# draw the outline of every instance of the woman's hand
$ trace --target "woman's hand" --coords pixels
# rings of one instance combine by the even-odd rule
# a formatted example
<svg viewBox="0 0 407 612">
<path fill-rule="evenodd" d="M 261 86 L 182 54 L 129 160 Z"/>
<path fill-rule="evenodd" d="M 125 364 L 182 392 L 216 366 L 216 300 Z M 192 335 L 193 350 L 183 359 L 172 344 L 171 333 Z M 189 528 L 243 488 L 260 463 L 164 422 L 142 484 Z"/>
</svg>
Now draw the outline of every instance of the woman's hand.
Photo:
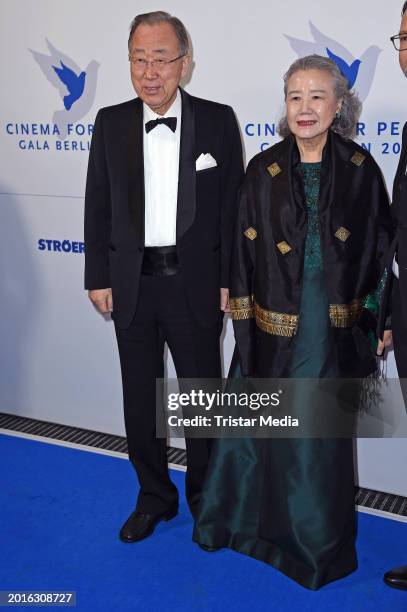
<svg viewBox="0 0 407 612">
<path fill-rule="evenodd" d="M 385 330 L 383 336 L 383 340 L 378 339 L 378 343 L 376 351 L 376 355 L 379 356 L 383 356 L 384 352 L 386 348 L 391 348 L 393 343 L 392 338 L 392 331 L 390 330 Z"/>
<path fill-rule="evenodd" d="M 226 313 L 230 313 L 229 294 L 229 289 L 227 288 L 221 288 L 220 291 L 220 309 Z"/>
</svg>

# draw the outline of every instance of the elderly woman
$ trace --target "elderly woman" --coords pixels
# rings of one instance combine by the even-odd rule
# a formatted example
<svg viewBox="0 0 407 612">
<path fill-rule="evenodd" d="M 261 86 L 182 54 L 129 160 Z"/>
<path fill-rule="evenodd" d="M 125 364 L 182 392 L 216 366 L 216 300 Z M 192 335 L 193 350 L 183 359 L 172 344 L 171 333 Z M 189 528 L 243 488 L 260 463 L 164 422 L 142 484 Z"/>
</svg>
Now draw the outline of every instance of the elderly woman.
<svg viewBox="0 0 407 612">
<path fill-rule="evenodd" d="M 315 54 L 295 61 L 284 77 L 286 114 L 278 127 L 283 140 L 251 159 L 241 191 L 230 284 L 230 302 L 242 376 L 299 378 L 368 377 L 376 368 L 374 349 L 367 336 L 376 325 L 368 306 L 366 297 L 377 289 L 384 266 L 384 258 L 391 236 L 391 223 L 388 198 L 381 172 L 371 155 L 348 138 L 354 133 L 361 104 L 334 62 Z M 305 587 L 317 589 L 356 570 L 354 486 L 352 439 L 309 438 L 305 439 L 219 439 L 214 446 L 193 539 L 207 550 L 227 547 L 269 563 Z M 303 399 L 298 410 L 305 415 L 311 410 L 311 398 Z"/>
</svg>

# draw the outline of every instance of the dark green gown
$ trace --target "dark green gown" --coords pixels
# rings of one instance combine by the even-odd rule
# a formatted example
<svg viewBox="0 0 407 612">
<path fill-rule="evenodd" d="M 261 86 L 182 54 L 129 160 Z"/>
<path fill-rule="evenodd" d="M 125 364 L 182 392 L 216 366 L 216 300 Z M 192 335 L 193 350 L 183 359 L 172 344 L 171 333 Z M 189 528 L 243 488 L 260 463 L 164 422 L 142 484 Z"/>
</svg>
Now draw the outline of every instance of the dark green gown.
<svg viewBox="0 0 407 612">
<path fill-rule="evenodd" d="M 247 439 L 220 439 L 215 441 L 194 533 L 194 540 L 210 547 L 228 547 L 268 563 L 306 587 L 316 589 L 329 582 L 343 577 L 356 569 L 354 486 L 352 439 Z M 289 374 L 290 378 L 309 378 L 334 377 L 337 373 L 336 359 L 328 314 L 328 299 L 325 287 L 318 223 L 318 200 L 320 177 L 320 164 L 302 164 L 308 215 L 308 226 L 305 250 L 300 325 L 295 338 Z M 300 409 L 304 415 L 311 405 L 312 398 L 301 396 Z"/>
</svg>

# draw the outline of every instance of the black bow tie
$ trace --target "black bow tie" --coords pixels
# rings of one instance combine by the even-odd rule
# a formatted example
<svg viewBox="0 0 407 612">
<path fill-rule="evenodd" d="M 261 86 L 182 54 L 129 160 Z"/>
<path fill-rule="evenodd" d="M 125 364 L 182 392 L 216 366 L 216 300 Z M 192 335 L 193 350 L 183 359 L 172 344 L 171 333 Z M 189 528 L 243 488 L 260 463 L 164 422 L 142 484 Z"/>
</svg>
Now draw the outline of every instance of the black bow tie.
<svg viewBox="0 0 407 612">
<path fill-rule="evenodd" d="M 167 125 L 174 133 L 176 130 L 177 122 L 177 118 L 175 117 L 163 117 L 161 118 L 157 118 L 157 119 L 146 122 L 145 126 L 145 130 L 147 134 L 158 125 L 163 124 Z"/>
</svg>

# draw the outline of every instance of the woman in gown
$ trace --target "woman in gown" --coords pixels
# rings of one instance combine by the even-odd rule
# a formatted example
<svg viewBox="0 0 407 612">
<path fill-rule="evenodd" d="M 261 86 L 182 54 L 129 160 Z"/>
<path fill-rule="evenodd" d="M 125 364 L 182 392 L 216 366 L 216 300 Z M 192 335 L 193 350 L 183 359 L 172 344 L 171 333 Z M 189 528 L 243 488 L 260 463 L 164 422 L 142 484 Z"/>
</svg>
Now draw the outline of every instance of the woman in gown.
<svg viewBox="0 0 407 612">
<path fill-rule="evenodd" d="M 377 368 L 370 336 L 375 330 L 375 318 L 367 307 L 368 297 L 378 287 L 392 230 L 388 198 L 381 172 L 371 155 L 348 138 L 354 133 L 361 104 L 333 61 L 316 55 L 296 60 L 284 77 L 286 113 L 279 126 L 283 140 L 251 159 L 241 191 L 230 282 L 230 302 L 241 375 L 268 378 L 368 377 Z M 323 438 L 217 439 L 214 444 L 193 538 L 206 550 L 228 547 L 268 563 L 307 588 L 316 589 L 357 569 L 352 439 Z M 311 407 L 311 397 L 303 397 L 296 413 L 307 414 Z"/>
</svg>

